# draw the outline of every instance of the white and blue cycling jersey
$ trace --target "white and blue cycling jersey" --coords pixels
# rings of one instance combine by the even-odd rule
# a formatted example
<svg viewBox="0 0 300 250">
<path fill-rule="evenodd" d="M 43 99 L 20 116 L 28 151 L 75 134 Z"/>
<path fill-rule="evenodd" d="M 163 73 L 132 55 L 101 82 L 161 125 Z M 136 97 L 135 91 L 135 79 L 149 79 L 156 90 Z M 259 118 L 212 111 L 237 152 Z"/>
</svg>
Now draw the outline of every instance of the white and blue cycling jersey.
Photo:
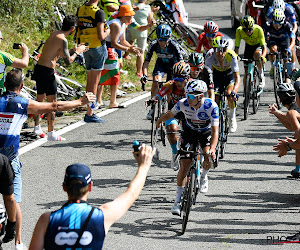
<svg viewBox="0 0 300 250">
<path fill-rule="evenodd" d="M 290 4 L 286 3 L 285 4 L 285 9 L 284 13 L 288 22 L 292 24 L 296 23 L 296 18 L 294 9 Z M 267 19 L 267 23 L 271 23 L 273 17 L 274 9 L 271 5 L 268 10 L 266 15 Z"/>
<path fill-rule="evenodd" d="M 183 112 L 183 113 L 185 117 L 185 122 L 187 126 L 193 130 L 195 130 L 201 132 L 209 130 L 212 126 L 218 126 L 219 124 L 219 109 L 217 103 L 212 100 L 213 99 L 208 98 L 204 98 L 204 101 L 200 108 L 196 109 L 190 106 L 189 106 L 188 102 L 186 98 L 184 98 L 177 102 L 173 108 L 172 107 L 171 112 L 175 115 L 179 113 L 179 112 Z"/>
<path fill-rule="evenodd" d="M 4 93 L 4 94 L 0 96 L 0 152 L 4 154 L 11 160 L 18 156 L 20 133 L 23 123 L 26 121 L 27 117 L 28 103 L 29 101 L 13 92 L 9 91 Z"/>
</svg>

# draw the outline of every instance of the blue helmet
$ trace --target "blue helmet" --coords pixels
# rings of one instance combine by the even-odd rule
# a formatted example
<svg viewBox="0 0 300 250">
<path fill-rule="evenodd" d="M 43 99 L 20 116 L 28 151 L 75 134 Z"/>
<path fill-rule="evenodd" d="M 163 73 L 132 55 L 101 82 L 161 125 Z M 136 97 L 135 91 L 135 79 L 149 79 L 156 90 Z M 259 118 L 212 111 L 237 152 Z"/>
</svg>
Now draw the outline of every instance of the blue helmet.
<svg viewBox="0 0 300 250">
<path fill-rule="evenodd" d="M 156 33 L 158 38 L 169 38 L 171 36 L 172 32 L 172 30 L 170 26 L 166 24 L 163 24 L 159 25 L 156 29 Z"/>
</svg>

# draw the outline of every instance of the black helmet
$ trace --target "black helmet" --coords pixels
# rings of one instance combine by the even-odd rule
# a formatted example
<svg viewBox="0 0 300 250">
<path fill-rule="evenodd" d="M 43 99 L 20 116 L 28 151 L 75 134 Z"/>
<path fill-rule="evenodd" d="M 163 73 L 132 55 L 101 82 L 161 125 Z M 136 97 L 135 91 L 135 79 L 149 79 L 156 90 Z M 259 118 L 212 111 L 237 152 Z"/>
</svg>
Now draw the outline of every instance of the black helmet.
<svg viewBox="0 0 300 250">
<path fill-rule="evenodd" d="M 276 90 L 284 105 L 288 105 L 294 102 L 296 96 L 296 92 L 292 84 L 288 83 L 281 83 L 283 84 L 279 84 Z"/>
<path fill-rule="evenodd" d="M 199 68 L 203 69 L 204 67 L 204 59 L 203 55 L 197 52 L 195 52 L 189 55 L 189 59 L 188 61 L 191 66 L 197 66 Z"/>
</svg>

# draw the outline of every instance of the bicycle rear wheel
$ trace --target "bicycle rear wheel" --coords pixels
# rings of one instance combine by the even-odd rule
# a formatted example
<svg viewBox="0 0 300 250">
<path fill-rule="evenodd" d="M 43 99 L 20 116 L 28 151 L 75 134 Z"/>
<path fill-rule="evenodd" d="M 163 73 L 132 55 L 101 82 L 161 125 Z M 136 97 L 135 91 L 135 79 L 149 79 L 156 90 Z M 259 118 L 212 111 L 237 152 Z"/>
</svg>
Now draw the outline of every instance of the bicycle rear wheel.
<svg viewBox="0 0 300 250">
<path fill-rule="evenodd" d="M 249 112 L 250 100 L 250 95 L 252 86 L 251 81 L 251 75 L 249 74 L 247 74 L 245 83 L 244 92 L 244 120 L 247 120 Z"/>
<path fill-rule="evenodd" d="M 280 69 L 280 67 L 281 66 L 277 65 L 274 68 L 274 78 L 273 82 L 274 90 L 275 100 L 277 105 L 279 109 L 281 108 L 281 104 L 277 91 L 277 86 L 283 82 L 282 79 L 282 73 Z"/>
<path fill-rule="evenodd" d="M 258 94 L 260 90 L 260 88 L 258 86 L 260 81 L 257 70 L 254 70 L 254 85 L 252 87 L 252 97 L 253 109 L 253 113 L 256 114 L 258 110 L 260 102 L 260 95 L 258 95 Z"/>
<path fill-rule="evenodd" d="M 151 146 L 153 147 L 157 145 L 158 135 L 158 128 L 156 127 L 156 123 L 158 115 L 157 105 L 158 104 L 154 103 L 151 108 L 153 110 L 152 114 L 151 125 Z"/>
<path fill-rule="evenodd" d="M 225 153 L 227 141 L 228 131 L 229 133 L 229 127 L 227 113 L 226 111 L 222 111 L 221 118 L 220 116 L 221 136 L 220 153 L 220 157 L 218 158 L 223 159 L 225 157 Z"/>
<path fill-rule="evenodd" d="M 195 181 L 195 179 L 194 180 L 191 178 L 195 178 L 195 176 L 196 175 L 191 174 L 191 171 L 189 175 L 188 175 L 186 184 L 184 189 L 182 203 L 182 214 L 183 212 L 182 229 L 181 234 L 182 236 L 185 232 L 187 224 L 190 211 L 192 205 L 193 195 L 193 184 Z"/>
<path fill-rule="evenodd" d="M 160 116 L 166 113 L 167 109 L 167 101 L 166 97 L 163 97 L 160 102 L 159 109 L 160 107 Z M 160 133 L 161 141 L 163 146 L 166 146 L 166 130 L 165 126 L 162 125 L 160 129 Z"/>
<path fill-rule="evenodd" d="M 220 157 L 220 149 L 221 139 L 220 134 L 218 140 L 215 151 L 215 153 L 216 158 L 215 159 L 213 162 L 213 167 L 216 168 L 218 167 L 218 165 Z"/>
</svg>

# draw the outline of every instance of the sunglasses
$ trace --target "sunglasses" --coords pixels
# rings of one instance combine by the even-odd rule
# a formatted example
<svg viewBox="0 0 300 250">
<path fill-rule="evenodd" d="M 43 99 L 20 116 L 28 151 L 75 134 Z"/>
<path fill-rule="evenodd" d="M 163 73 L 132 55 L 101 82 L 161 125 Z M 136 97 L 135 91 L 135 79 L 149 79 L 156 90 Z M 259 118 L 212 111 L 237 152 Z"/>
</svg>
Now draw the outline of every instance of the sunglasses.
<svg viewBox="0 0 300 250">
<path fill-rule="evenodd" d="M 199 66 L 192 66 L 190 67 L 191 71 L 199 71 L 204 68 L 201 66 L 197 67 Z"/>
<path fill-rule="evenodd" d="M 168 38 L 158 38 L 158 41 L 168 41 L 170 39 Z"/>
<path fill-rule="evenodd" d="M 201 95 L 202 94 L 193 95 L 195 94 L 189 94 L 187 93 L 185 94 L 187 99 L 188 98 L 191 100 L 195 100 L 196 98 L 197 97 Z"/>
<path fill-rule="evenodd" d="M 214 48 L 216 52 L 226 52 L 227 48 Z"/>
<path fill-rule="evenodd" d="M 282 24 L 282 22 L 279 22 L 273 21 L 274 24 L 277 25 L 281 26 Z"/>
<path fill-rule="evenodd" d="M 186 78 L 178 77 L 176 77 L 172 80 L 182 82 L 186 80 Z"/>
<path fill-rule="evenodd" d="M 246 32 L 250 32 L 254 29 L 252 28 L 243 28 L 243 31 Z"/>
<path fill-rule="evenodd" d="M 207 33 L 205 33 L 206 37 L 215 38 L 217 35 L 217 33 L 211 33 L 213 34 Z"/>
</svg>

